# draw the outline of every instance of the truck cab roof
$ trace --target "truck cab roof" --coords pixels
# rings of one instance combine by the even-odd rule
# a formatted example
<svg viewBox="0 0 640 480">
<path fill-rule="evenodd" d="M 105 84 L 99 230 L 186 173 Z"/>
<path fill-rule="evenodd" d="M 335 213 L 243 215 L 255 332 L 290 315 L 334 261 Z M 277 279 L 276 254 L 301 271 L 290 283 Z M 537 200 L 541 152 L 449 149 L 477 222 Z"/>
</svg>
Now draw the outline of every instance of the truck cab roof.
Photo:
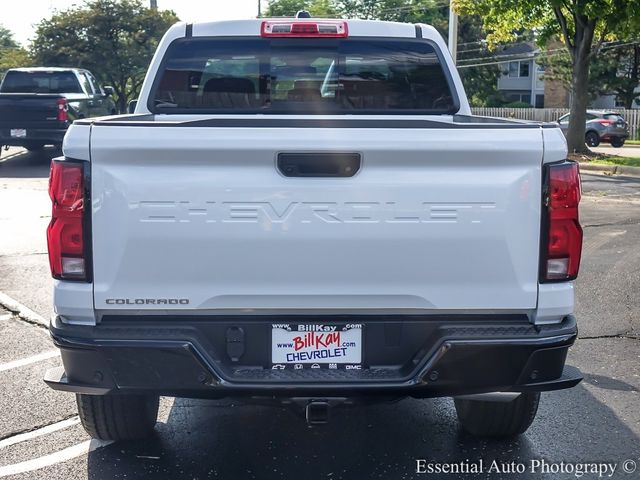
<svg viewBox="0 0 640 480">
<path fill-rule="evenodd" d="M 159 100 L 153 97 L 157 89 L 154 80 L 161 75 L 167 64 L 167 58 L 179 43 L 190 38 L 201 41 L 208 39 L 231 42 L 235 39 L 242 40 L 253 38 L 258 39 L 262 37 L 289 37 L 293 43 L 314 40 L 318 42 L 337 40 L 358 40 L 362 42 L 371 39 L 377 42 L 392 41 L 417 41 L 430 44 L 432 50 L 427 56 L 435 54 L 447 79 L 451 91 L 458 101 L 455 109 L 449 108 L 446 112 L 467 115 L 471 113 L 461 80 L 444 41 L 438 32 L 430 25 L 366 20 L 310 18 L 274 18 L 207 22 L 187 23 L 177 23 L 169 29 L 161 41 L 149 69 L 139 97 L 136 113 L 151 113 L 156 110 L 154 106 Z M 308 34 L 297 32 L 288 35 L 281 30 L 269 33 L 264 29 L 267 24 L 286 24 L 287 22 L 304 28 L 304 24 L 317 24 L 316 29 L 322 24 L 333 25 L 341 25 L 340 34 L 312 33 Z M 168 102 L 164 98 L 159 102 L 165 106 L 172 102 Z M 174 113 L 179 113 L 179 109 L 174 109 Z"/>
<path fill-rule="evenodd" d="M 57 67 L 22 67 L 18 68 L 12 68 L 7 71 L 31 72 L 83 72 L 88 70 L 79 68 Z"/>
<path fill-rule="evenodd" d="M 351 19 L 305 18 L 281 17 L 271 17 L 269 18 L 222 21 L 200 22 L 189 24 L 183 22 L 176 24 L 171 28 L 182 32 L 190 30 L 192 36 L 245 36 L 260 35 L 261 26 L 263 22 L 281 22 L 289 21 L 299 23 L 332 22 L 346 22 L 348 26 L 348 35 L 360 37 L 378 37 L 417 38 L 417 28 L 421 29 L 421 38 L 437 42 L 442 40 L 440 35 L 434 27 L 426 24 L 414 24 L 386 21 Z"/>
</svg>

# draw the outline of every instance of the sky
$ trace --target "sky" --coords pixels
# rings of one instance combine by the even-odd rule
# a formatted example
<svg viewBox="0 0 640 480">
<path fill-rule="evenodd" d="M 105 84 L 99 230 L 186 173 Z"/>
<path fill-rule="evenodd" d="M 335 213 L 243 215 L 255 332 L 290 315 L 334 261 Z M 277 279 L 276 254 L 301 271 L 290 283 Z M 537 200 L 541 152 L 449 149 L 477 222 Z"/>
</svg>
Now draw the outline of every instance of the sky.
<svg viewBox="0 0 640 480">
<path fill-rule="evenodd" d="M 14 33 L 15 40 L 25 46 L 34 33 L 34 24 L 38 23 L 41 19 L 50 17 L 54 10 L 63 10 L 75 5 L 81 5 L 83 0 L 0 0 L 1 9 L 0 24 Z M 195 21 L 252 18 L 257 17 L 258 0 L 157 0 L 159 9 L 169 9 L 174 10 L 181 20 L 194 22 Z M 268 0 L 262 0 L 262 8 L 266 9 Z M 150 0 L 142 0 L 146 3 Z"/>
</svg>

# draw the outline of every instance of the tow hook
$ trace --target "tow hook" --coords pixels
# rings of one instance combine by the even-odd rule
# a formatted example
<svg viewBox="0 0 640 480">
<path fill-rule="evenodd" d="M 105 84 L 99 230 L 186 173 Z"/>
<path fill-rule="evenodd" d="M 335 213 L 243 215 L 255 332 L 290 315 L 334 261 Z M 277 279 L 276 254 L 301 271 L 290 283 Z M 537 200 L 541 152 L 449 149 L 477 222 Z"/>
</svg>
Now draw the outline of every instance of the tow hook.
<svg viewBox="0 0 640 480">
<path fill-rule="evenodd" d="M 324 400 L 311 400 L 306 406 L 305 413 L 306 421 L 309 426 L 327 424 L 329 419 L 329 412 L 330 406 L 328 401 Z"/>
</svg>

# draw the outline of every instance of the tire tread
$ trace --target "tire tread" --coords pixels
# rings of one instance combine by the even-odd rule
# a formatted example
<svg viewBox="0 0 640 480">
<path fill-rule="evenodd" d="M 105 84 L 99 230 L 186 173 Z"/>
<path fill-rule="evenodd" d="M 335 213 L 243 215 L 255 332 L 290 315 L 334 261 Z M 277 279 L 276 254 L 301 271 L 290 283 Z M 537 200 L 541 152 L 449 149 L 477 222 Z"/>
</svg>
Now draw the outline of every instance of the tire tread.
<svg viewBox="0 0 640 480">
<path fill-rule="evenodd" d="M 159 401 L 158 397 L 154 397 L 138 395 L 107 395 L 101 396 L 77 394 L 76 399 L 79 417 L 85 430 L 92 438 L 115 441 L 144 438 L 152 433 L 156 420 Z"/>
</svg>

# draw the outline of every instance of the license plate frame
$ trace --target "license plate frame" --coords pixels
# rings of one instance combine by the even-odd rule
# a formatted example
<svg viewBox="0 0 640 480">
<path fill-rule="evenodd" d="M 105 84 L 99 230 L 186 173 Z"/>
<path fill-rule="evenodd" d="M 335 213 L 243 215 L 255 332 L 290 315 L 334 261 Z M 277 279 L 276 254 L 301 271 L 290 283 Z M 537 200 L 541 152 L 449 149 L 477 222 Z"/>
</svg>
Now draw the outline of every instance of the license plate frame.
<svg viewBox="0 0 640 480">
<path fill-rule="evenodd" d="M 271 367 L 274 370 L 292 369 L 296 370 L 311 369 L 350 369 L 361 370 L 364 352 L 363 324 L 330 323 L 310 323 L 272 324 L 270 337 Z"/>
<path fill-rule="evenodd" d="M 13 138 L 25 138 L 27 135 L 27 130 L 25 129 L 10 129 L 10 136 Z"/>
</svg>

